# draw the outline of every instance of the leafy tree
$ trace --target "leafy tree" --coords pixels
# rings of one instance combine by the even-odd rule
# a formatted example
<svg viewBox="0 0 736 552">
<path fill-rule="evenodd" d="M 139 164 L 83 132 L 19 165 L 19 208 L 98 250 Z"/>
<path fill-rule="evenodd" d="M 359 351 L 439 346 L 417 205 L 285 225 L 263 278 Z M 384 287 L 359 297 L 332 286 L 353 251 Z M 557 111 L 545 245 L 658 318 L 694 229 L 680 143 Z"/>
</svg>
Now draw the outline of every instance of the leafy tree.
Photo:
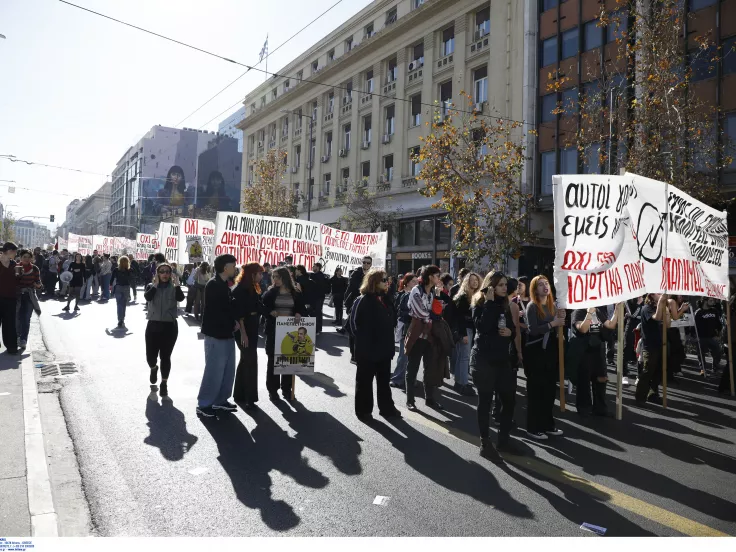
<svg viewBox="0 0 736 552">
<path fill-rule="evenodd" d="M 282 183 L 282 179 L 286 170 L 286 151 L 279 149 L 272 149 L 267 152 L 265 157 L 254 161 L 254 183 L 243 190 L 241 206 L 244 212 L 258 215 L 297 218 L 297 196 Z"/>
<path fill-rule="evenodd" d="M 723 198 L 718 185 L 719 171 L 731 163 L 728 144 L 719 123 L 718 108 L 703 99 L 698 81 L 704 76 L 715 76 L 716 67 L 723 55 L 735 55 L 715 48 L 712 32 L 684 37 L 687 19 L 683 0 L 617 0 L 617 9 L 610 13 L 602 6 L 597 25 L 612 39 L 601 51 L 601 57 L 581 67 L 583 85 L 575 101 L 558 104 L 557 112 L 563 115 L 560 125 L 565 145 L 577 147 L 587 172 L 617 172 L 621 169 L 669 183 L 699 200 L 712 205 L 722 205 Z M 572 78 L 561 74 L 551 75 L 550 91 L 562 91 L 570 87 Z"/>
<path fill-rule="evenodd" d="M 496 266 L 505 264 L 509 256 L 518 254 L 523 246 L 535 242 L 538 234 L 530 229 L 529 216 L 533 198 L 521 189 L 521 174 L 526 158 L 521 123 L 486 116 L 477 112 L 459 111 L 451 104 L 436 113 L 428 136 L 421 138 L 422 146 L 413 159 L 422 164 L 418 179 L 425 184 L 419 193 L 438 199 L 432 207 L 445 211 L 454 229 L 453 252 L 471 262 L 486 261 Z M 471 96 L 466 96 L 468 105 L 473 105 Z"/>
<path fill-rule="evenodd" d="M 4 217 L 0 221 L 0 242 L 15 241 L 16 238 L 14 229 L 15 219 L 10 215 L 6 213 Z"/>
<path fill-rule="evenodd" d="M 395 230 L 403 211 L 402 207 L 388 208 L 380 198 L 377 191 L 371 191 L 367 183 L 360 181 L 358 182 L 350 182 L 344 189 L 338 189 L 335 203 L 345 209 L 338 221 L 341 227 L 354 231 L 367 231 L 371 232 L 384 231 L 391 229 Z"/>
</svg>

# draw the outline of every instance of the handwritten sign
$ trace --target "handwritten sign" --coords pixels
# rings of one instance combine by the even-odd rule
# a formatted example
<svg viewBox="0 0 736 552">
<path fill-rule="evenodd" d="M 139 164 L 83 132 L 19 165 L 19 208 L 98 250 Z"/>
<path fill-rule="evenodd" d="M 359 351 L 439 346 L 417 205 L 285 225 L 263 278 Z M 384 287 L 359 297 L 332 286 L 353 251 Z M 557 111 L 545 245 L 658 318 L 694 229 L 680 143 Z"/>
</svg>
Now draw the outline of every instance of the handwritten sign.
<svg viewBox="0 0 736 552">
<path fill-rule="evenodd" d="M 187 218 L 180 218 L 178 224 L 181 234 L 178 241 L 179 247 L 178 255 L 179 263 L 186 264 L 205 261 L 211 263 L 215 260 L 213 256 L 215 237 L 215 223 L 206 220 Z"/>
<path fill-rule="evenodd" d="M 160 242 L 159 245 L 158 252 L 163 253 L 168 262 L 178 262 L 179 254 L 179 225 L 174 223 L 169 223 L 161 222 L 158 233 Z"/>
<path fill-rule="evenodd" d="M 375 233 L 358 233 L 341 230 L 325 225 L 321 225 L 322 236 L 323 256 L 320 260 L 323 265 L 323 271 L 329 275 L 333 275 L 338 268 L 342 269 L 343 275 L 347 275 L 349 271 L 361 266 L 363 257 L 370 256 L 373 260 L 373 267 L 382 268 L 386 266 L 387 232 Z"/>
<path fill-rule="evenodd" d="M 157 253 L 159 248 L 158 231 L 155 234 L 137 233 L 136 238 L 136 260 L 141 261 L 147 260 L 149 256 Z"/>
<path fill-rule="evenodd" d="M 664 183 L 631 174 L 621 176 L 597 175 L 563 175 L 553 177 L 555 232 L 555 283 L 560 304 L 566 308 L 582 308 L 612 304 L 648 293 L 667 293 L 713 297 L 724 300 L 728 293 L 728 236 L 725 212 L 718 212 L 672 186 L 668 187 L 666 196 Z"/>
</svg>

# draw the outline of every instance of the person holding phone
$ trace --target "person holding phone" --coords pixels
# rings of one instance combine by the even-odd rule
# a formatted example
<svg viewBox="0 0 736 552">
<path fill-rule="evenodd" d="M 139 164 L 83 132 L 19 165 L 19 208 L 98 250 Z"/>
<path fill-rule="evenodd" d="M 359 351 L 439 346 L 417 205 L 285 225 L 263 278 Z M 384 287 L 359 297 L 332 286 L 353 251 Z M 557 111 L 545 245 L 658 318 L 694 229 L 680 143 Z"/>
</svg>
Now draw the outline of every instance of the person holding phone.
<svg viewBox="0 0 736 552">
<path fill-rule="evenodd" d="M 539 440 L 546 440 L 550 436 L 562 436 L 563 432 L 555 427 L 553 412 L 559 370 L 558 357 L 558 340 L 553 330 L 564 326 L 566 314 L 565 309 L 557 309 L 548 279 L 543 274 L 533 278 L 530 285 L 531 301 L 527 308 L 526 316 L 529 332 L 524 354 L 524 365 L 527 376 L 527 432 L 529 437 Z"/>
<path fill-rule="evenodd" d="M 145 334 L 146 352 L 147 361 L 150 369 L 150 384 L 156 384 L 158 377 L 158 361 L 160 357 L 161 375 L 161 384 L 159 392 L 162 397 L 168 396 L 168 390 L 167 385 L 171 369 L 171 355 L 178 336 L 178 303 L 184 299 L 178 278 L 168 263 L 160 263 L 157 267 L 152 283 L 148 284 L 144 292 L 144 297 L 147 302 L 146 318 L 148 322 Z"/>
<path fill-rule="evenodd" d="M 235 280 L 236 286 L 232 292 L 235 303 L 236 316 L 240 324 L 239 333 L 236 337 L 236 343 L 240 351 L 240 359 L 237 366 L 233 395 L 234 402 L 242 405 L 246 409 L 253 409 L 258 401 L 258 361 L 257 356 L 259 319 L 263 309 L 261 298 L 261 285 L 264 269 L 258 262 L 251 262 L 244 265 Z"/>
</svg>

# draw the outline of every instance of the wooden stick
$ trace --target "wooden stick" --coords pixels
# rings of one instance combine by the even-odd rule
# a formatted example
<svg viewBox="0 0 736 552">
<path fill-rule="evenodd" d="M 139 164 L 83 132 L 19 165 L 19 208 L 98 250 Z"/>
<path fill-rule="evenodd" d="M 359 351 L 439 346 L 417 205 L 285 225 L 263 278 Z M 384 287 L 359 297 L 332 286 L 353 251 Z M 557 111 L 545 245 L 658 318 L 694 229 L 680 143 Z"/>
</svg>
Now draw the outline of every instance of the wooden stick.
<svg viewBox="0 0 736 552">
<path fill-rule="evenodd" d="M 616 420 L 622 420 L 622 396 L 623 386 L 622 382 L 623 376 L 624 352 L 624 303 L 619 303 L 616 308 L 616 315 L 618 327 L 618 340 L 617 363 L 617 379 L 616 402 Z"/>
<path fill-rule="evenodd" d="M 662 399 L 662 404 L 663 408 L 667 409 L 667 332 L 668 334 L 667 322 L 669 314 L 669 305 L 668 300 L 665 303 L 666 310 L 663 315 L 663 334 L 662 339 L 663 343 L 662 348 L 662 386 L 663 390 Z"/>
<path fill-rule="evenodd" d="M 565 398 L 564 370 L 565 366 L 564 355 L 564 346 L 563 327 L 558 327 L 557 331 L 558 347 L 559 378 L 560 392 L 560 411 L 564 412 L 566 407 Z"/>
<path fill-rule="evenodd" d="M 735 390 L 732 347 L 731 324 L 731 306 L 729 301 L 726 302 L 727 314 L 727 331 L 728 353 L 729 372 L 730 378 L 730 386 L 731 396 L 736 396 Z"/>
<path fill-rule="evenodd" d="M 292 381 L 291 398 L 292 402 L 295 398 L 295 392 L 296 374 L 292 375 Z"/>
</svg>

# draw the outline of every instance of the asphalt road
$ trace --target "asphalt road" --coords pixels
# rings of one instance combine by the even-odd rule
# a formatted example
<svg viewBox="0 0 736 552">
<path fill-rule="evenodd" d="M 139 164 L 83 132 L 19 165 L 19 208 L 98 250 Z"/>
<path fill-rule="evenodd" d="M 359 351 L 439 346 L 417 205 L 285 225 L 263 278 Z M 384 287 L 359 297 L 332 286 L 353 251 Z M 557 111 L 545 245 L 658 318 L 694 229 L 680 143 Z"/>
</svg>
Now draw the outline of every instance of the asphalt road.
<svg viewBox="0 0 736 552">
<path fill-rule="evenodd" d="M 57 358 L 77 361 L 81 373 L 65 382 L 59 396 L 75 448 L 96 534 L 108 536 L 261 536 L 281 534 L 297 536 L 593 536 L 579 528 L 585 522 L 605 527 L 609 536 L 736 534 L 736 404 L 688 371 L 679 387 L 671 389 L 669 409 L 634 406 L 632 390 L 626 390 L 623 422 L 612 419 L 581 421 L 571 408 L 557 419 L 566 436 L 538 444 L 525 439 L 523 430 L 513 433 L 527 453 L 522 457 L 507 457 L 506 467 L 496 467 L 478 455 L 474 400 L 458 396 L 448 384 L 442 391 L 446 414 L 430 410 L 418 399 L 419 414 L 405 411 L 403 393 L 394 389 L 394 397 L 405 416 L 402 421 L 365 426 L 353 416 L 354 366 L 348 363 L 347 339 L 335 333 L 327 317 L 325 333 L 318 339 L 317 374 L 296 380 L 297 404 L 271 403 L 265 390 L 265 355 L 260 342 L 260 409 L 252 413 L 241 411 L 219 420 L 200 421 L 194 413 L 203 367 L 203 344 L 192 319 L 181 319 L 169 387 L 170 400 L 162 401 L 149 383 L 144 341 L 145 315 L 142 305 L 129 305 L 125 331 L 116 329 L 115 302 L 84 304 L 79 315 L 61 313 L 62 302 L 48 301 L 40 321 L 46 345 Z M 519 378 L 516 418 L 523 428 L 525 418 L 524 377 Z M 389 497 L 382 505 L 373 503 L 377 496 Z"/>
</svg>

